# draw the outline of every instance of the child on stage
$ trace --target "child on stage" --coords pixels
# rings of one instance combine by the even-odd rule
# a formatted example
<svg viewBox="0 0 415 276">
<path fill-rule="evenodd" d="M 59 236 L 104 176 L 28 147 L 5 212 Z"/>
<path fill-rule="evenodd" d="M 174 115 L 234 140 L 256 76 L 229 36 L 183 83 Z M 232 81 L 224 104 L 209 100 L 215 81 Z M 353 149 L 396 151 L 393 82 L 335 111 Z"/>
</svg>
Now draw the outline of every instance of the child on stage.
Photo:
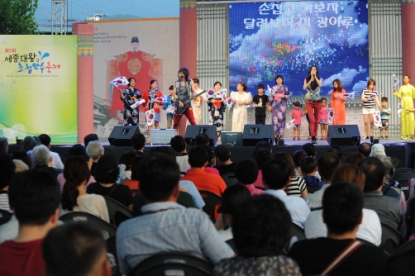
<svg viewBox="0 0 415 276">
<path fill-rule="evenodd" d="M 391 110 L 388 106 L 388 98 L 386 97 L 382 97 L 381 100 L 381 104 L 382 108 L 381 113 L 381 118 L 382 126 L 380 129 L 380 135 L 379 139 L 384 139 L 388 140 L 388 131 L 389 121 L 389 117 L 391 114 Z M 384 136 L 383 134 L 384 132 Z"/>
<path fill-rule="evenodd" d="M 322 98 L 321 101 L 321 107 L 319 117 L 319 122 L 321 130 L 321 140 L 323 140 L 327 138 L 328 124 L 328 115 L 327 100 L 324 98 Z"/>
<path fill-rule="evenodd" d="M 167 101 L 164 103 L 163 108 L 166 112 L 167 123 L 167 127 L 169 130 L 172 126 L 173 119 L 174 117 L 174 108 L 172 104 L 173 104 L 174 100 L 172 97 L 173 97 L 173 91 L 174 93 L 173 87 L 174 89 L 173 85 L 170 85 L 169 90 L 169 96 L 167 97 Z"/>
<path fill-rule="evenodd" d="M 292 119 L 296 119 L 294 120 L 293 135 L 293 140 L 297 140 L 296 139 L 300 140 L 300 134 L 301 122 L 301 118 L 303 115 L 303 113 L 301 109 L 300 109 L 302 105 L 300 102 L 297 101 L 293 103 L 294 107 L 294 108 L 291 113 L 291 115 Z M 297 137 L 296 135 L 297 133 Z"/>
<path fill-rule="evenodd" d="M 263 84 L 258 84 L 257 89 L 258 94 L 254 96 L 253 100 L 255 108 L 255 124 L 265 125 L 266 115 L 266 109 L 268 101 L 268 96 L 264 94 L 264 90 L 265 88 Z"/>
</svg>

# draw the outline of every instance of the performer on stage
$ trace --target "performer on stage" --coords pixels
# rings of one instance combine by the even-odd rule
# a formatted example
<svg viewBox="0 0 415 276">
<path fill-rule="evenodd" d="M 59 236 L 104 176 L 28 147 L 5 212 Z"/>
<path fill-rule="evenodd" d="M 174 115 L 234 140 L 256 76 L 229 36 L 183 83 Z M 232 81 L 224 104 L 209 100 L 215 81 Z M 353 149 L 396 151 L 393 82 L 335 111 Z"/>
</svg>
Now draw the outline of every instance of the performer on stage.
<svg viewBox="0 0 415 276">
<path fill-rule="evenodd" d="M 324 98 L 322 98 L 321 101 L 321 107 L 319 116 L 319 120 L 321 136 L 321 140 L 323 140 L 327 139 L 328 129 L 328 115 L 327 100 Z"/>
<path fill-rule="evenodd" d="M 274 132 L 274 136 L 276 141 L 283 140 L 286 122 L 287 103 L 290 96 L 290 92 L 288 88 L 284 83 L 284 77 L 278 74 L 275 78 L 276 85 L 271 88 L 271 94 L 269 98 L 268 109 L 272 114 L 272 121 Z"/>
<path fill-rule="evenodd" d="M 374 123 L 374 114 L 376 104 L 381 111 L 382 109 L 380 102 L 378 98 L 378 92 L 374 90 L 376 83 L 375 79 L 370 78 L 367 83 L 367 88 L 363 90 L 361 95 L 361 99 L 363 103 L 363 107 L 362 111 L 364 119 L 364 127 L 366 136 L 363 138 L 368 140 L 370 136 L 370 141 L 373 141 Z M 413 128 L 412 131 L 413 133 Z"/>
<path fill-rule="evenodd" d="M 263 84 L 258 84 L 257 88 L 257 92 L 258 94 L 253 97 L 253 101 L 255 109 L 255 124 L 262 125 L 264 125 L 266 121 L 266 112 L 268 105 L 269 97 L 266 95 L 264 93 L 265 88 Z"/>
<path fill-rule="evenodd" d="M 154 119 L 154 128 L 157 129 L 159 128 L 159 124 L 161 119 L 160 116 L 160 105 L 158 101 L 156 101 L 156 98 L 162 98 L 163 94 L 158 90 L 158 85 L 156 80 L 151 80 L 150 83 L 150 87 L 149 91 L 144 93 L 143 98 L 145 101 L 144 105 L 146 106 L 145 111 L 147 111 L 153 109 L 155 114 Z M 148 139 L 150 139 L 150 130 L 153 126 L 148 126 Z"/>
<path fill-rule="evenodd" d="M 319 117 L 321 105 L 320 100 L 321 100 L 320 93 L 320 87 L 322 87 L 323 81 L 321 77 L 320 79 L 318 68 L 315 66 L 311 66 L 308 71 L 308 76 L 304 80 L 303 89 L 309 91 L 309 96 L 307 102 L 306 100 L 306 105 L 307 113 L 309 117 L 309 128 L 312 138 L 312 143 L 315 144 L 317 143 L 316 139 L 318 127 Z"/>
<path fill-rule="evenodd" d="M 401 105 L 403 109 L 400 115 L 400 123 L 401 139 L 407 140 L 408 139 L 412 139 L 414 136 L 414 115 L 410 111 L 414 109 L 413 101 L 415 98 L 415 88 L 410 83 L 410 79 L 409 75 L 404 75 L 403 80 L 404 84 L 400 87 L 398 93 L 396 90 L 396 86 L 394 86 L 394 94 L 397 98 L 401 99 Z"/>
<path fill-rule="evenodd" d="M 346 124 L 346 120 L 345 105 L 346 98 L 343 94 L 347 92 L 343 89 L 341 81 L 339 79 L 335 79 L 332 83 L 333 87 L 331 99 L 331 107 L 334 111 L 333 121 L 333 125 L 342 125 Z"/>
<path fill-rule="evenodd" d="M 214 83 L 214 93 L 215 93 L 213 97 L 209 97 L 207 101 L 211 117 L 209 121 L 210 126 L 211 125 L 215 125 L 216 127 L 217 132 L 217 136 L 220 141 L 221 137 L 221 134 L 223 123 L 225 108 L 223 101 L 222 92 L 223 94 L 222 88 L 222 84 L 218 81 Z"/>
<path fill-rule="evenodd" d="M 173 128 L 179 131 L 179 123 L 183 114 L 188 119 L 191 125 L 196 125 L 192 108 L 190 104 L 192 97 L 193 89 L 192 91 L 193 84 L 193 80 L 188 79 L 189 73 L 188 68 L 181 68 L 178 72 L 178 77 L 179 79 L 175 82 L 174 86 L 173 97 L 175 101 L 175 106 L 176 108 L 174 118 L 174 124 Z M 183 112 L 179 111 L 183 109 Z"/>
<path fill-rule="evenodd" d="M 169 90 L 169 97 L 168 95 L 167 100 L 164 104 L 162 109 L 166 110 L 167 127 L 169 130 L 172 126 L 174 115 L 174 106 L 173 108 L 174 96 L 173 98 L 174 86 L 172 85 L 170 85 Z"/>
<path fill-rule="evenodd" d="M 251 104 L 252 100 L 252 96 L 250 92 L 246 92 L 247 86 L 242 82 L 237 83 L 237 92 L 232 92 L 230 96 L 234 102 L 233 108 L 232 121 L 232 131 L 239 132 L 243 132 L 244 126 L 247 122 L 247 105 Z"/>
<path fill-rule="evenodd" d="M 124 125 L 126 126 L 128 125 L 133 126 L 138 124 L 139 120 L 139 106 L 133 108 L 130 106 L 136 103 L 136 102 L 142 98 L 142 97 L 138 89 L 135 88 L 136 82 L 135 78 L 129 78 L 128 81 L 128 87 L 123 90 L 119 89 L 120 93 L 120 98 L 122 102 L 123 100 L 124 106 Z"/>
<path fill-rule="evenodd" d="M 204 94 L 201 95 L 193 99 L 193 111 L 195 120 L 197 125 L 201 124 L 202 122 L 202 117 L 203 103 L 207 102 Z M 193 78 L 193 91 L 195 95 L 203 91 L 199 86 L 199 79 L 197 78 Z"/>
</svg>

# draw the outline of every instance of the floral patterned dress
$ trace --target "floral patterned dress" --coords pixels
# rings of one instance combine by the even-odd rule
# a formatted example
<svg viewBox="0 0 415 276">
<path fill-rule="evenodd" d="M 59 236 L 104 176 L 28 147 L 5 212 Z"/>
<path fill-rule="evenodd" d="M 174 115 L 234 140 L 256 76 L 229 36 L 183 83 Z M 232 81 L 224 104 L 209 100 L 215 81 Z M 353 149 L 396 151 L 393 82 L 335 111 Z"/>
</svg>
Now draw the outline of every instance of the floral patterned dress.
<svg viewBox="0 0 415 276">
<path fill-rule="evenodd" d="M 288 87 L 284 85 L 279 86 L 277 85 L 272 87 L 271 92 L 269 99 L 269 104 L 272 108 L 272 123 L 274 126 L 274 136 L 279 136 L 283 137 L 286 123 L 286 114 L 287 104 L 290 93 Z M 285 96 L 285 98 L 281 97 Z"/>
</svg>

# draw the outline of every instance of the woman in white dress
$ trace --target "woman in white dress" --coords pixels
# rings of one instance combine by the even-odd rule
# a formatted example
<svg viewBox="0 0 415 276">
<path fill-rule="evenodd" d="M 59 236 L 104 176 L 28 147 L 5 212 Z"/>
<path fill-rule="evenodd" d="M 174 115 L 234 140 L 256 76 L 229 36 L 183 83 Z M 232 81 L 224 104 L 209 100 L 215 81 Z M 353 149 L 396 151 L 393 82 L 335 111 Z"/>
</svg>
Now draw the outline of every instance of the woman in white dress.
<svg viewBox="0 0 415 276">
<path fill-rule="evenodd" d="M 237 92 L 232 92 L 231 97 L 234 103 L 233 105 L 232 126 L 232 131 L 239 132 L 243 132 L 244 126 L 247 122 L 247 107 L 252 101 L 252 96 L 250 92 L 246 92 L 247 86 L 242 82 L 237 83 Z"/>
<path fill-rule="evenodd" d="M 193 99 L 193 112 L 195 120 L 197 125 L 199 125 L 202 123 L 203 105 L 206 101 L 205 96 L 204 94 L 201 95 Z M 195 95 L 203 91 L 199 86 L 199 79 L 197 78 L 193 78 L 193 89 L 194 95 Z"/>
</svg>

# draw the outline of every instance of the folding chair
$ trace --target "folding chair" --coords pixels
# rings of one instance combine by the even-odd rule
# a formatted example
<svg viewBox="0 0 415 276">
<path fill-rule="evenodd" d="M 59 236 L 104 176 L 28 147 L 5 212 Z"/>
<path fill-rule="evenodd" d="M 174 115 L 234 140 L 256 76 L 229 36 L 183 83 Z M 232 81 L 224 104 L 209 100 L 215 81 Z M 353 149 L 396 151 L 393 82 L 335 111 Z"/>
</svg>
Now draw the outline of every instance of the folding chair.
<svg viewBox="0 0 415 276">
<path fill-rule="evenodd" d="M 238 183 L 238 181 L 234 173 L 230 172 L 232 173 L 226 173 L 222 175 L 221 176 L 224 181 L 225 182 L 227 187 L 229 187 Z"/>
<path fill-rule="evenodd" d="M 217 210 L 221 204 L 222 202 L 222 198 L 213 193 L 207 191 L 199 190 L 200 193 L 205 203 L 205 206 L 203 207 L 203 211 L 209 215 L 210 219 L 214 222 L 216 221 L 219 215 L 217 212 Z"/>
<path fill-rule="evenodd" d="M 383 223 L 381 223 L 382 232 L 381 243 L 379 247 L 390 254 L 391 254 L 400 246 L 406 242 L 401 234 L 401 233 L 389 226 Z"/>
<path fill-rule="evenodd" d="M 11 218 L 13 215 L 13 214 L 5 210 L 0 209 L 0 225 L 7 223 Z"/>
<path fill-rule="evenodd" d="M 119 202 L 109 197 L 105 196 L 103 196 L 106 202 L 106 203 L 108 210 L 110 221 L 110 223 L 114 225 L 115 226 L 117 226 L 115 222 L 115 214 L 118 212 L 122 213 L 124 216 L 129 218 L 133 217 L 133 215 L 132 211 L 125 206 Z"/>
<path fill-rule="evenodd" d="M 89 213 L 83 212 L 69 212 L 69 213 L 62 215 L 59 219 L 64 222 L 78 221 L 82 221 L 87 222 L 92 224 L 103 232 L 104 237 L 107 238 L 115 235 L 116 231 L 116 227 L 109 223 L 96 216 Z"/>
</svg>

